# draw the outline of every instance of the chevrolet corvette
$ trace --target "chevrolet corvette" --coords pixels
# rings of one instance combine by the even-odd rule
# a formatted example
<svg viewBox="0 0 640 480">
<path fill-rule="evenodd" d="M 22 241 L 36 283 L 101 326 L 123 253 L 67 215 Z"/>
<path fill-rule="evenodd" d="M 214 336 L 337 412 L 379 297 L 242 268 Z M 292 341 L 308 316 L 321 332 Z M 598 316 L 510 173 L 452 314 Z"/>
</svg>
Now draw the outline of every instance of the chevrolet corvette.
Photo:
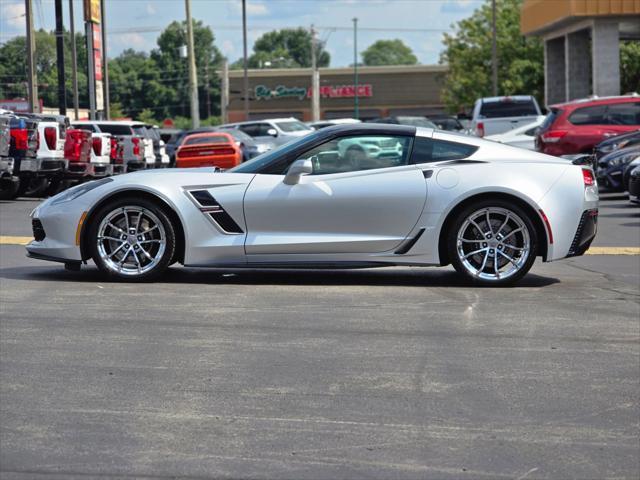
<svg viewBox="0 0 640 480">
<path fill-rule="evenodd" d="M 355 268 L 389 266 L 450 266 L 473 283 L 499 286 L 513 284 L 528 272 L 537 257 L 547 262 L 583 254 L 589 247 L 597 230 L 598 192 L 593 170 L 561 159 L 455 133 L 419 127 L 376 124 L 352 124 L 325 128 L 293 141 L 224 172 L 211 168 L 142 171 L 81 184 L 44 201 L 31 213 L 34 239 L 26 248 L 29 257 L 60 262 L 73 271 L 91 259 L 109 279 L 129 281 L 155 280 L 175 262 L 191 267 L 241 268 Z"/>
</svg>

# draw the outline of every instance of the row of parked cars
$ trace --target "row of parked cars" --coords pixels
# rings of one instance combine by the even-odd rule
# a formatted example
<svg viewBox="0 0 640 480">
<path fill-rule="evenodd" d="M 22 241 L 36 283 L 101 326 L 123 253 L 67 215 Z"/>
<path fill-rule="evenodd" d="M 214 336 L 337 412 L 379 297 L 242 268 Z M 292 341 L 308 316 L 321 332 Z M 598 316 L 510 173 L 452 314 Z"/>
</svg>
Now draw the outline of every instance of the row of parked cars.
<svg viewBox="0 0 640 480">
<path fill-rule="evenodd" d="M 23 195 L 41 196 L 55 194 L 71 184 L 97 178 L 149 168 L 164 168 L 170 166 L 170 160 L 165 150 L 158 127 L 138 122 L 114 121 L 84 121 L 70 122 L 68 117 L 60 115 L 17 113 L 4 110 L 0 112 L 0 199 L 10 199 Z"/>
</svg>

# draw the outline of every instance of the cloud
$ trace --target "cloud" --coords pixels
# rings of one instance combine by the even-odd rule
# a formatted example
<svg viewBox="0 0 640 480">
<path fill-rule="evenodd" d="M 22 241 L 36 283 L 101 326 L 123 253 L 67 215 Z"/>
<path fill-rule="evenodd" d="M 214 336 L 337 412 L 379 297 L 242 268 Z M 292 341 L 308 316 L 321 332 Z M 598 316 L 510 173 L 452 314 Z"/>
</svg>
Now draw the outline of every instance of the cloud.
<svg viewBox="0 0 640 480">
<path fill-rule="evenodd" d="M 156 14 L 156 10 L 154 6 L 150 3 L 147 3 L 146 6 L 146 11 L 148 15 L 154 15 Z"/>
<path fill-rule="evenodd" d="M 153 46 L 153 42 L 149 42 L 144 36 L 138 33 L 124 33 L 118 35 L 114 38 L 113 42 L 118 44 L 125 48 L 132 48 L 138 50 L 150 50 Z"/>
<path fill-rule="evenodd" d="M 226 56 L 230 56 L 234 54 L 236 49 L 235 50 L 235 45 L 233 41 L 229 40 L 224 40 L 221 45 L 221 50 Z"/>
<path fill-rule="evenodd" d="M 477 1 L 469 0 L 450 0 L 440 6 L 440 12 L 442 13 L 449 14 L 453 13 L 457 14 L 462 13 L 469 12 L 477 6 L 479 6 Z"/>
<path fill-rule="evenodd" d="M 4 3 L 4 1 L 0 7 L 2 22 L 9 28 L 13 30 L 24 29 L 25 27 L 25 6 L 24 2 L 16 3 Z"/>
<path fill-rule="evenodd" d="M 268 7 L 264 3 L 254 2 L 249 2 L 249 0 L 246 4 L 246 8 L 247 16 L 266 16 L 270 14 Z M 234 5 L 234 9 L 241 13 L 242 9 L 241 2 L 236 2 L 232 5 Z"/>
</svg>

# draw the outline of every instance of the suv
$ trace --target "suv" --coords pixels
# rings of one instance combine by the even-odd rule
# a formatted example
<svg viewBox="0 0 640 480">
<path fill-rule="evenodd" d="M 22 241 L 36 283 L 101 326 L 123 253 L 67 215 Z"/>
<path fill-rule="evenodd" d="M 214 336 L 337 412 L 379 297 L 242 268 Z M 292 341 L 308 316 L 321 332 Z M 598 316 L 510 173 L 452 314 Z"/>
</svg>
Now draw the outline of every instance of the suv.
<svg viewBox="0 0 640 480">
<path fill-rule="evenodd" d="M 536 149 L 540 152 L 556 156 L 591 153 L 594 147 L 607 138 L 636 130 L 640 127 L 640 96 L 634 95 L 586 99 L 551 106 L 550 111 L 540 128 L 536 136 Z"/>
<path fill-rule="evenodd" d="M 270 143 L 278 146 L 300 137 L 314 132 L 314 129 L 291 116 L 290 118 L 280 118 L 264 120 L 248 121 L 237 123 L 222 125 L 218 128 L 237 128 L 253 138 L 259 144 L 266 143 Z"/>
<path fill-rule="evenodd" d="M 543 115 L 535 98 L 529 95 L 516 95 L 514 96 L 491 97 L 481 98 L 476 100 L 473 111 L 469 128 L 469 133 L 481 137 L 503 133 L 518 127 L 534 122 L 538 116 Z"/>
</svg>

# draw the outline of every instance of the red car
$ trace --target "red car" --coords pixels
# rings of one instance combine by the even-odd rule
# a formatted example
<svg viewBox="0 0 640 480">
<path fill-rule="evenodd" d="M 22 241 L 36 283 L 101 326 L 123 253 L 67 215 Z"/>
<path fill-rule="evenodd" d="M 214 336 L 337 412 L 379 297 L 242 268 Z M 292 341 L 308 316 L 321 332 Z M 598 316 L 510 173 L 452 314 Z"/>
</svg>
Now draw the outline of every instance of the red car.
<svg viewBox="0 0 640 480">
<path fill-rule="evenodd" d="M 635 94 L 626 96 L 596 98 L 549 106 L 550 112 L 537 132 L 535 142 L 537 151 L 556 156 L 586 153 L 591 153 L 595 145 L 609 137 L 639 129 L 640 123 L 640 96 Z"/>
<path fill-rule="evenodd" d="M 242 153 L 233 138 L 228 133 L 216 132 L 201 133 L 191 134 L 186 137 L 176 152 L 176 168 L 189 168 L 214 166 L 224 169 L 229 169 L 240 164 L 242 160 Z"/>
</svg>

